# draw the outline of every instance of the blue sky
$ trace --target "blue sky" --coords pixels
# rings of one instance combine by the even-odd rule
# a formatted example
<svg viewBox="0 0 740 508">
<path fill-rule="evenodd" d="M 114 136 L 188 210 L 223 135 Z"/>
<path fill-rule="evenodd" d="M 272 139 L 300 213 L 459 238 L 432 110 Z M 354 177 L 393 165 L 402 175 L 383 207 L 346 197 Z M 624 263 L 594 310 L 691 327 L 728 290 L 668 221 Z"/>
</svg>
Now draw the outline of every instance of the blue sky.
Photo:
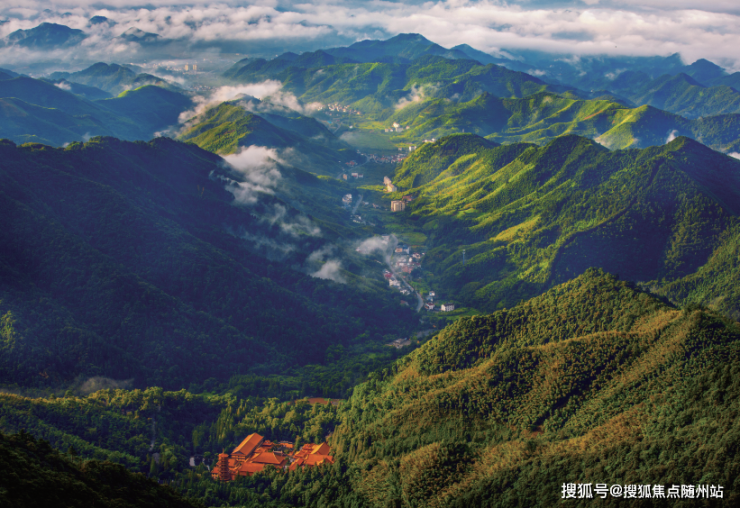
<svg viewBox="0 0 740 508">
<path fill-rule="evenodd" d="M 296 1 L 274 0 L 199 2 L 175 0 L 151 0 L 145 3 L 128 0 L 43 0 L 3 0 L 0 10 L 0 38 L 19 28 L 30 28 L 42 21 L 57 22 L 87 31 L 90 35 L 83 48 L 92 58 L 118 54 L 136 56 L 137 47 L 123 44 L 117 36 L 132 27 L 182 41 L 192 47 L 264 56 L 284 50 L 300 51 L 345 44 L 368 38 L 386 38 L 399 33 L 417 32 L 447 48 L 464 42 L 491 54 L 503 49 L 529 48 L 563 54 L 666 55 L 679 52 L 688 63 L 700 58 L 708 58 L 732 70 L 740 70 L 736 48 L 740 47 L 740 0 L 531 0 L 509 1 L 490 0 L 400 1 L 377 0 L 363 1 Z M 117 22 L 113 27 L 89 27 L 87 20 L 94 15 L 104 15 Z M 6 50 L 0 52 L 0 63 L 17 58 L 35 58 L 32 54 L 11 54 Z"/>
</svg>

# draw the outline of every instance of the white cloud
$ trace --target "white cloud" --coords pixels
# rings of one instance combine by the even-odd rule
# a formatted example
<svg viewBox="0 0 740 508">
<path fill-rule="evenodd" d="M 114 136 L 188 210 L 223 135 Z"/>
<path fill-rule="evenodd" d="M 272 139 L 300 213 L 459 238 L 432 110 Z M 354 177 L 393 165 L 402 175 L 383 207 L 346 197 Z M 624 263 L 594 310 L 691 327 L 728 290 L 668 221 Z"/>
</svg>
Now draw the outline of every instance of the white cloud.
<svg viewBox="0 0 740 508">
<path fill-rule="evenodd" d="M 678 134 L 678 130 L 674 129 L 675 130 L 670 131 L 667 138 L 666 139 L 665 143 L 667 144 L 675 140 Z"/>
<path fill-rule="evenodd" d="M 740 159 L 740 153 L 734 152 L 730 152 L 732 153 L 728 153 L 729 156 L 734 158 L 736 159 Z"/>
<path fill-rule="evenodd" d="M 281 89 L 282 85 L 279 81 L 273 80 L 267 80 L 259 83 L 234 86 L 222 86 L 212 91 L 207 95 L 196 95 L 192 100 L 196 105 L 193 109 L 182 112 L 179 116 L 180 123 L 186 123 L 210 109 L 224 102 L 233 100 L 241 96 L 248 96 L 260 99 L 267 96 L 277 93 Z"/>
<path fill-rule="evenodd" d="M 346 279 L 341 275 L 341 262 L 338 260 L 327 260 L 318 271 L 310 274 L 311 276 L 316 278 L 325 279 L 344 284 L 346 283 Z"/>
<path fill-rule="evenodd" d="M 241 183 L 228 178 L 226 188 L 234 195 L 236 203 L 246 205 L 255 204 L 262 193 L 274 194 L 274 190 L 282 176 L 277 167 L 282 161 L 278 155 L 276 150 L 257 146 L 242 147 L 238 153 L 223 157 L 229 166 L 238 172 L 245 178 Z"/>
<path fill-rule="evenodd" d="M 159 34 L 162 38 L 186 41 L 202 46 L 231 42 L 243 53 L 280 52 L 283 47 L 299 51 L 371 38 L 383 38 L 400 33 L 417 32 L 446 47 L 464 43 L 485 51 L 497 53 L 502 48 L 528 48 L 562 53 L 593 54 L 666 55 L 679 51 L 688 62 L 703 57 L 739 68 L 736 49 L 740 44 L 740 2 L 733 0 L 589 0 L 582 3 L 533 1 L 516 3 L 493 0 L 456 0 L 421 2 L 343 2 L 328 0 L 314 2 L 262 1 L 246 5 L 242 2 L 224 0 L 218 3 L 195 2 L 176 0 L 149 0 L 145 9 L 138 0 L 108 0 L 104 9 L 97 0 L 15 1 L 3 2 L 0 12 L 9 21 L 0 26 L 0 38 L 19 28 L 31 28 L 43 21 L 60 23 L 86 31 L 90 35 L 81 48 L 87 58 L 107 59 L 114 55 L 133 60 L 144 57 L 146 50 L 135 43 L 122 42 L 117 36 L 132 27 Z M 0 51 L 0 63 L 57 56 L 6 48 Z M 88 19 L 95 14 L 105 16 L 118 22 L 113 28 L 104 25 L 88 26 Z M 76 58 L 69 50 L 58 54 L 61 63 Z"/>
</svg>

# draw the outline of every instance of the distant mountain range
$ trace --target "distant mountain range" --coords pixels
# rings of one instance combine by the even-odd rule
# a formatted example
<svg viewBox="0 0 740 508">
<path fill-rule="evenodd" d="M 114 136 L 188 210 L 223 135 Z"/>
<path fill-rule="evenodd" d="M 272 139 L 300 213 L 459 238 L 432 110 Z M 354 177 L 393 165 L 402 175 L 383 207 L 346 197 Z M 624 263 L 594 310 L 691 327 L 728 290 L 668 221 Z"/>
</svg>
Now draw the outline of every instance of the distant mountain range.
<svg viewBox="0 0 740 508">
<path fill-rule="evenodd" d="M 21 29 L 13 32 L 6 37 L 3 43 L 8 46 L 17 46 L 25 48 L 42 50 L 47 49 L 67 48 L 78 44 L 84 40 L 87 36 L 82 30 L 73 29 L 64 25 L 52 23 L 42 23 L 36 27 L 26 30 Z"/>
<path fill-rule="evenodd" d="M 98 88 L 62 79 L 52 81 L 21 76 L 4 79 L 0 74 L 0 103 L 4 104 L 0 111 L 0 136 L 19 142 L 41 142 L 57 146 L 87 137 L 99 135 L 109 135 L 131 140 L 152 138 L 156 132 L 178 124 L 180 114 L 192 106 L 191 99 L 176 88 L 146 84 L 129 90 L 116 97 Z M 123 86 L 120 81 L 114 80 L 108 88 L 113 89 Z"/>
</svg>

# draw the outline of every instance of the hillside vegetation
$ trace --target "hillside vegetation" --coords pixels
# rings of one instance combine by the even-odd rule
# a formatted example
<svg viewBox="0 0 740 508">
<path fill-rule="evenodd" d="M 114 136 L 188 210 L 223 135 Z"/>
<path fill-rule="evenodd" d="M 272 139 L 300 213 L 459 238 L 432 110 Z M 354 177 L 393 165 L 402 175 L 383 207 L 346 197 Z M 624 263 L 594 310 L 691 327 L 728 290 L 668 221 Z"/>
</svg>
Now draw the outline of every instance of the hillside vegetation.
<svg viewBox="0 0 740 508">
<path fill-rule="evenodd" d="M 325 361 L 327 348 L 354 340 L 378 342 L 385 333 L 404 331 L 409 313 L 377 282 L 348 286 L 309 276 L 308 256 L 339 235 L 329 222 L 317 221 L 267 191 L 253 206 L 238 206 L 224 179 L 236 185 L 245 178 L 225 168 L 222 158 L 193 146 L 159 138 L 147 144 L 122 142 L 111 138 L 95 138 L 86 144 L 73 144 L 62 150 L 40 145 L 0 144 L 0 214 L 8 219 L 0 235 L 4 247 L 0 253 L 0 312 L 3 342 L 1 382 L 28 386 L 67 383 L 79 375 L 102 375 L 116 379 L 134 379 L 137 386 L 155 385 L 178 388 L 213 377 L 224 381 L 232 375 Z M 282 198 L 307 201 L 318 195 L 334 196 L 337 209 L 342 190 L 298 169 L 283 175 L 287 188 Z M 268 262 L 262 249 L 268 245 L 281 255 Z M 347 266 L 347 278 L 358 277 L 364 268 Z M 290 188 L 311 190 L 291 199 Z"/>
<path fill-rule="evenodd" d="M 4 478 L 3 487 L 0 491 L 0 502 L 6 508 L 32 508 L 52 505 L 85 508 L 139 508 L 152 507 L 195 508 L 204 506 L 196 502 L 184 499 L 169 487 L 160 485 L 140 474 L 130 472 L 123 466 L 106 462 L 76 460 L 73 456 L 65 455 L 51 447 L 48 442 L 34 439 L 30 434 L 25 432 L 9 436 L 0 433 L 0 473 Z"/>
<path fill-rule="evenodd" d="M 311 118 L 300 115 L 295 112 L 265 113 L 259 114 L 251 112 L 237 101 L 223 103 L 207 111 L 190 122 L 177 139 L 194 143 L 206 150 L 222 155 L 237 153 L 243 147 L 256 146 L 273 148 L 281 150 L 290 149 L 284 156 L 303 169 L 320 174 L 335 176 L 346 168 L 345 163 L 357 157 L 356 151 L 338 139 L 319 122 Z"/>
<path fill-rule="evenodd" d="M 740 326 L 704 309 L 680 311 L 600 271 L 591 271 L 519 306 L 490 315 L 460 319 L 414 353 L 369 382 L 357 387 L 342 415 L 344 421 L 334 435 L 341 454 L 359 467 L 352 486 L 362 495 L 367 506 L 554 506 L 561 497 L 563 483 L 647 484 L 724 486 L 723 507 L 738 501 L 738 402 L 740 394 Z M 568 501 L 577 506 L 591 505 L 592 499 Z"/>
<path fill-rule="evenodd" d="M 519 99 L 499 98 L 485 93 L 467 102 L 456 102 L 440 98 L 417 102 L 398 110 L 384 122 L 389 125 L 395 123 L 410 128 L 390 137 L 391 141 L 398 143 L 417 143 L 427 138 L 439 138 L 453 133 L 470 132 L 500 143 L 525 142 L 544 144 L 558 136 L 574 134 L 594 139 L 611 149 L 638 148 L 665 144 L 667 140 L 682 135 L 689 136 L 714 149 L 724 151 L 738 150 L 740 115 L 732 114 L 691 120 L 648 106 L 633 108 L 612 99 L 592 100 L 543 92 Z"/>
<path fill-rule="evenodd" d="M 18 143 L 31 142 L 41 142 L 59 146 L 75 141 L 85 140 L 95 136 L 113 136 L 128 140 L 149 140 L 159 131 L 178 124 L 178 115 L 192 106 L 191 99 L 179 91 L 162 88 L 158 86 L 142 86 L 124 92 L 118 97 L 92 101 L 45 80 L 22 77 L 16 77 L 0 81 L 0 138 L 6 138 Z"/>
<path fill-rule="evenodd" d="M 668 281 L 680 279 L 698 271 L 720 247 L 731 249 L 730 232 L 737 226 L 740 198 L 740 162 L 715 152 L 683 136 L 663 146 L 637 150 L 610 151 L 591 140 L 575 136 L 560 136 L 542 148 L 521 143 L 497 147 L 472 134 L 459 134 L 423 145 L 404 161 L 394 180 L 404 193 L 418 195 L 410 207 L 409 225 L 429 235 L 431 249 L 427 255 L 425 269 L 429 269 L 443 286 L 474 308 L 491 310 L 512 305 L 542 292 L 550 285 L 571 279 L 594 265 L 633 281 Z M 706 292 L 701 302 L 708 305 L 712 299 L 730 295 Z M 468 264 L 462 266 L 462 249 L 467 249 Z M 725 305 L 736 308 L 738 302 L 726 301 Z"/>
</svg>

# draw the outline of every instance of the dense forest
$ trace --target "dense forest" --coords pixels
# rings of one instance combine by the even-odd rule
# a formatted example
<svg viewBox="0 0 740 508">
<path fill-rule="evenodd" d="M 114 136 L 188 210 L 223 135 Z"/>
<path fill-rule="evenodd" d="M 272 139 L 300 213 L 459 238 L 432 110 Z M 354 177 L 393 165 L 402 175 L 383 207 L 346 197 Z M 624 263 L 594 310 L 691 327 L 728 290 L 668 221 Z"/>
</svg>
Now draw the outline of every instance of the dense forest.
<svg viewBox="0 0 740 508">
<path fill-rule="evenodd" d="M 682 309 L 598 270 L 591 271 L 520 305 L 484 316 L 460 319 L 415 351 L 370 375 L 369 379 L 355 387 L 350 398 L 338 406 L 203 393 L 103 389 L 85 397 L 46 399 L 3 396 L 1 425 L 5 433 L 23 426 L 69 455 L 113 461 L 143 473 L 208 506 L 552 506 L 561 497 L 562 483 L 584 483 L 723 486 L 722 505 L 735 505 L 738 488 L 738 365 L 740 325 L 697 305 Z M 337 462 L 333 465 L 287 473 L 273 470 L 225 484 L 213 481 L 209 473 L 218 452 L 229 450 L 251 432 L 298 443 L 329 441 Z M 642 500 L 640 506 L 662 506 L 662 501 Z"/>
<path fill-rule="evenodd" d="M 382 342 L 384 335 L 402 333 L 408 328 L 411 311 L 400 306 L 379 284 L 348 285 L 309 276 L 305 270 L 290 269 L 344 233 L 330 223 L 300 212 L 272 193 L 253 207 L 234 206 L 234 197 L 214 175 L 238 179 L 224 168 L 220 158 L 195 147 L 160 138 L 148 143 L 128 143 L 108 138 L 95 138 L 89 142 L 56 149 L 40 145 L 16 146 L 6 140 L 0 147 L 3 163 L 0 169 L 0 214 L 11 219 L 2 231 L 0 307 L 2 322 L 2 382 L 29 386 L 69 382 L 80 375 L 132 379 L 136 386 L 186 387 L 213 378 L 221 382 L 236 374 L 269 374 L 301 365 L 327 362 L 328 348 Z M 245 233 L 285 247 L 296 254 L 270 261 L 243 239 Z M 306 173 L 307 183 L 291 185 L 339 197 L 341 190 Z M 284 212 L 277 221 L 271 217 L 276 211 Z"/>
<path fill-rule="evenodd" d="M 434 282 L 458 293 L 459 299 L 471 307 L 489 311 L 514 305 L 596 266 L 630 280 L 648 283 L 654 288 L 663 287 L 677 302 L 709 305 L 730 315 L 737 315 L 740 305 L 733 291 L 737 262 L 732 253 L 736 247 L 740 194 L 740 164 L 735 159 L 713 151 L 683 136 L 665 145 L 638 150 L 609 150 L 591 140 L 576 136 L 561 136 L 542 147 L 521 143 L 499 146 L 473 134 L 456 134 L 422 146 L 404 161 L 394 180 L 401 189 L 397 195 L 411 193 L 418 197 L 410 206 L 408 226 L 427 235 L 431 245 L 426 264 Z M 700 291 L 691 290 L 711 272 L 713 282 Z M 467 263 L 463 267 L 462 250 L 467 252 Z M 715 269 L 719 262 L 725 269 Z"/>
</svg>

